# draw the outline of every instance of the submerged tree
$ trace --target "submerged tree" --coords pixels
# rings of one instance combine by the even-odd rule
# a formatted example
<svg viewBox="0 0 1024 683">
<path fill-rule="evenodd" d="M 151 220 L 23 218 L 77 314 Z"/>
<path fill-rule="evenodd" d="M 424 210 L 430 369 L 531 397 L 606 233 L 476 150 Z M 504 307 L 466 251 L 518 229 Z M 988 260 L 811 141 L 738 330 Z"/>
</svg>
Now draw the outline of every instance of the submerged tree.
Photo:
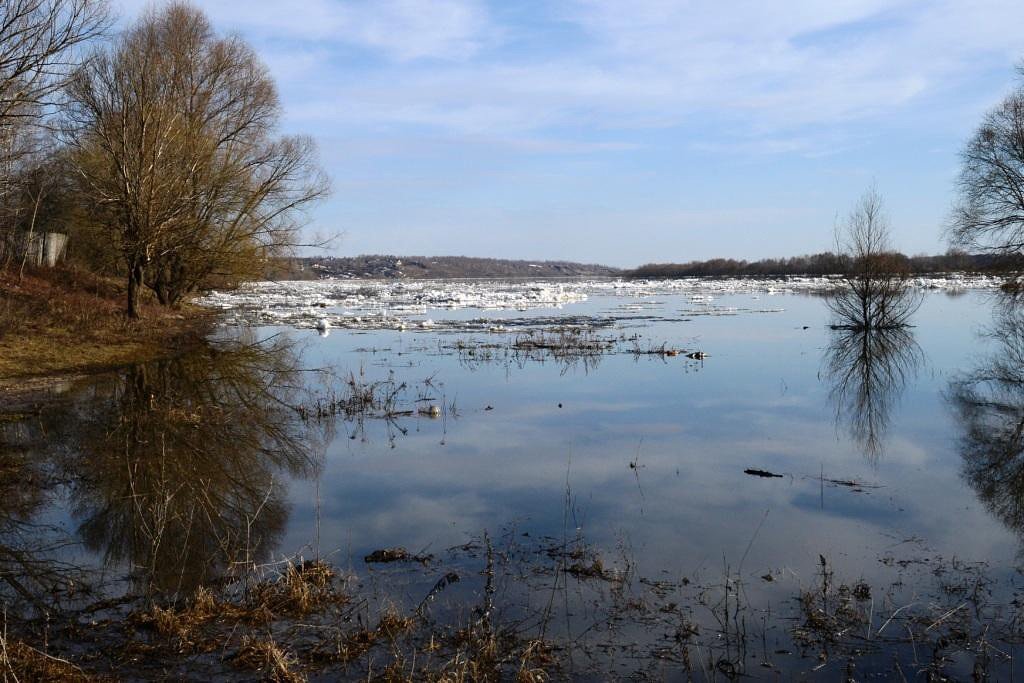
<svg viewBox="0 0 1024 683">
<path fill-rule="evenodd" d="M 910 272 L 905 262 L 892 248 L 890 223 L 884 209 L 883 200 L 874 187 L 868 189 L 836 231 L 837 247 L 845 262 L 845 275 L 839 287 L 829 298 L 827 303 L 833 314 L 833 326 L 857 330 L 890 329 L 905 327 L 922 302 L 920 294 L 910 283 Z"/>
<path fill-rule="evenodd" d="M 204 286 L 251 275 L 264 259 L 295 244 L 305 208 L 326 194 L 327 180 L 317 166 L 313 141 L 303 137 L 276 137 L 281 111 L 274 83 L 253 50 L 238 37 L 218 37 L 201 11 L 186 4 L 175 3 L 146 14 L 111 47 L 97 50 L 68 86 L 67 131 L 84 192 L 96 224 L 109 226 L 111 243 L 121 255 L 128 277 L 128 315 L 137 317 L 140 289 L 149 285 L 162 303 L 175 305 L 183 296 Z"/>
<path fill-rule="evenodd" d="M 890 227 L 880 195 L 872 186 L 861 198 L 837 230 L 836 241 L 844 260 L 845 275 L 837 288 L 828 295 L 827 304 L 832 314 L 831 326 L 833 335 L 825 354 L 824 373 L 831 384 L 830 398 L 835 407 L 837 421 L 848 421 L 851 435 L 864 449 L 869 460 L 876 461 L 881 456 L 883 436 L 888 425 L 893 405 L 919 364 L 920 351 L 909 328 L 910 319 L 921 303 L 920 292 L 912 287 L 905 262 L 891 248 Z"/>
<path fill-rule="evenodd" d="M 959 181 L 959 200 L 954 210 L 949 231 L 950 240 L 955 245 L 1000 256 L 1011 264 L 1019 264 L 1024 252 L 1024 83 L 985 116 L 984 120 L 962 151 L 962 163 Z M 1018 69 L 1024 77 L 1024 64 Z"/>
</svg>

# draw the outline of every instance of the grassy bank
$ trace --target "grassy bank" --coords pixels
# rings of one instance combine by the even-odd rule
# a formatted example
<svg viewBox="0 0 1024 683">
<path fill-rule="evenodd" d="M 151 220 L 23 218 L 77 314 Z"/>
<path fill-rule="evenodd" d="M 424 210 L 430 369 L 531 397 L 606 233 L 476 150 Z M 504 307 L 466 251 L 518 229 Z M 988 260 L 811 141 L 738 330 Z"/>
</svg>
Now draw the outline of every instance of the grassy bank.
<svg viewBox="0 0 1024 683">
<path fill-rule="evenodd" d="M 22 278 L 15 272 L 0 272 L 0 391 L 30 384 L 46 377 L 97 372 L 121 365 L 155 359 L 180 349 L 208 331 L 212 317 L 201 309 L 186 306 L 174 311 L 146 301 L 140 321 L 126 318 L 124 285 L 71 267 L 26 272 Z"/>
</svg>

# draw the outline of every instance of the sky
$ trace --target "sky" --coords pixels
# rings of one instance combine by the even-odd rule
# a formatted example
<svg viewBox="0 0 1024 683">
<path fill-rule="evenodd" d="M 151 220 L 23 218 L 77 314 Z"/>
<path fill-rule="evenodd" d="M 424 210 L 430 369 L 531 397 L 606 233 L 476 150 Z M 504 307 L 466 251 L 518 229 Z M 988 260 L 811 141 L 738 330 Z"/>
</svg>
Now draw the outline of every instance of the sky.
<svg viewBox="0 0 1024 683">
<path fill-rule="evenodd" d="M 985 113 L 1021 82 L 1015 69 L 1024 57 L 1024 3 L 1019 0 L 674 0 L 301 0 L 195 0 L 220 32 L 241 34 L 260 53 L 278 84 L 284 108 L 283 132 L 309 134 L 317 140 L 322 164 L 332 178 L 332 195 L 309 215 L 309 235 L 338 235 L 330 254 L 462 255 L 591 262 L 619 266 L 720 257 L 754 259 L 820 252 L 833 247 L 833 227 L 872 183 L 886 200 L 896 248 L 909 254 L 945 252 L 943 229 L 955 197 L 960 150 Z M 125 25 L 150 3 L 143 0 L 114 0 Z"/>
</svg>

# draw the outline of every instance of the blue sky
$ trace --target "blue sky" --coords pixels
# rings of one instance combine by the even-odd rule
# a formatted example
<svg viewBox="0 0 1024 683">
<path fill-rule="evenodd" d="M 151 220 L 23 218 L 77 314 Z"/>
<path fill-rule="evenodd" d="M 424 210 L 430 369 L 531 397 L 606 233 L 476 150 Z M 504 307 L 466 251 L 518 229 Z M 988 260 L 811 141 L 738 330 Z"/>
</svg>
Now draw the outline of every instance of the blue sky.
<svg viewBox="0 0 1024 683">
<path fill-rule="evenodd" d="M 623 266 L 724 256 L 751 259 L 822 251 L 832 247 L 832 225 L 873 181 L 887 201 L 897 248 L 909 253 L 945 251 L 941 231 L 954 196 L 959 150 L 985 112 L 1018 83 L 1014 68 L 1024 55 L 1024 3 L 1019 0 L 834 0 L 762 1 L 572 0 L 541 2 L 466 0 L 198 0 L 219 30 L 241 33 L 260 53 L 276 78 L 284 102 L 286 131 L 309 133 L 318 140 L 323 164 L 333 179 L 333 196 L 312 214 L 310 231 L 341 234 L 334 254 L 382 253 L 578 260 Z M 142 0 L 117 0 L 126 21 L 148 4 Z"/>
</svg>

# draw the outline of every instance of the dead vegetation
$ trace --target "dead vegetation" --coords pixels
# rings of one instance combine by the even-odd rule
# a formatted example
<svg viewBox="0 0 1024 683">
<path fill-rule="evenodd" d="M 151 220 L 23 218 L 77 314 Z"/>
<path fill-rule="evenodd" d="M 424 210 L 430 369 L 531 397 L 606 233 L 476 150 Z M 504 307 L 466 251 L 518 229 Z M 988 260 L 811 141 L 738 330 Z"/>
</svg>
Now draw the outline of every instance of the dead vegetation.
<svg viewBox="0 0 1024 683">
<path fill-rule="evenodd" d="M 179 652 L 212 651 L 223 644 L 214 634 L 227 623 L 255 626 L 267 625 L 283 617 L 299 617 L 323 611 L 329 607 L 345 606 L 349 599 L 336 582 L 337 575 L 334 569 L 322 561 L 284 562 L 284 568 L 269 578 L 249 579 L 243 582 L 233 582 L 217 592 L 206 586 L 199 586 L 190 598 L 179 603 L 161 604 L 154 602 L 129 614 L 128 621 L 138 627 L 155 631 L 171 649 Z"/>
<path fill-rule="evenodd" d="M 429 563 L 433 559 L 433 555 L 423 554 L 415 554 L 411 553 L 403 547 L 394 547 L 396 548 L 379 549 L 372 552 L 364 557 L 364 561 L 369 564 L 374 563 L 411 562 L 417 562 L 424 565 Z"/>
<path fill-rule="evenodd" d="M 1005 654 L 1023 635 L 1013 605 L 998 601 L 982 567 L 934 558 L 917 563 L 879 562 L 895 572 L 891 585 L 870 585 L 862 580 L 841 579 L 825 557 L 809 585 L 784 586 L 785 574 L 723 569 L 705 576 L 638 577 L 627 547 L 611 560 L 579 536 L 532 538 L 508 528 L 495 543 L 485 534 L 434 559 L 437 564 L 404 563 L 388 568 L 373 581 L 342 573 L 322 560 L 287 562 L 200 588 L 176 603 L 141 597 L 118 608 L 94 608 L 66 616 L 71 626 L 55 628 L 51 619 L 45 652 L 27 646 L 37 632 L 31 623 L 17 623 L 18 636 L 3 639 L 2 663 L 9 680 L 89 680 L 123 671 L 178 672 L 177 678 L 195 677 L 192 667 L 201 666 L 210 676 L 295 682 L 315 678 L 379 681 L 544 681 L 602 676 L 626 660 L 634 676 L 659 678 L 677 671 L 695 680 L 853 675 L 855 671 L 938 680 L 961 677 L 965 667 L 998 678 L 1010 661 Z M 439 574 L 443 577 L 421 599 L 401 593 Z M 779 605 L 757 590 L 758 585 L 780 588 L 790 597 Z M 100 655 L 82 658 L 82 643 L 103 644 Z"/>
<path fill-rule="evenodd" d="M 510 345 L 512 349 L 525 352 L 538 351 L 548 351 L 556 358 L 563 354 L 584 355 L 599 354 L 612 350 L 615 342 L 613 338 L 603 337 L 585 329 L 572 328 L 551 331 L 539 330 L 531 330 L 517 336 L 512 340 Z"/>
<path fill-rule="evenodd" d="M 317 561 L 288 562 L 284 571 L 276 580 L 258 582 L 248 590 L 247 601 L 252 609 L 278 615 L 282 614 L 299 616 L 309 614 L 328 604 L 344 604 L 347 600 L 346 596 L 338 590 L 334 583 L 336 571 L 325 562 Z"/>
<path fill-rule="evenodd" d="M 336 417 L 352 420 L 370 419 L 374 418 L 391 420 L 418 415 L 438 417 L 447 412 L 455 412 L 451 405 L 446 403 L 444 397 L 437 395 L 439 389 L 432 376 L 412 385 L 396 380 L 393 372 L 389 372 L 387 378 L 379 380 L 367 380 L 365 368 L 361 368 L 358 373 L 351 372 L 341 381 L 339 386 L 329 388 L 326 393 L 297 408 L 301 418 L 305 420 L 320 420 Z M 415 399 L 409 394 L 412 389 L 416 390 Z"/>
<path fill-rule="evenodd" d="M 754 677 L 840 676 L 853 666 L 890 677 L 963 678 L 964 661 L 997 679 L 1008 670 L 1013 645 L 1024 640 L 1013 583 L 987 577 L 985 568 L 909 551 L 882 556 L 871 584 L 821 557 L 809 573 L 763 567 L 698 569 L 684 575 L 650 565 L 650 558 L 636 556 L 625 538 L 614 549 L 588 544 L 567 482 L 563 533 L 509 527 L 494 540 L 486 534 L 449 549 L 359 548 L 355 571 L 322 556 L 274 563 L 247 550 L 228 562 L 211 562 L 204 548 L 202 583 L 182 583 L 167 554 L 123 555 L 134 573 L 150 573 L 149 581 L 130 579 L 106 590 L 139 591 L 126 596 L 86 593 L 74 604 L 50 606 L 54 582 L 25 582 L 25 591 L 43 607 L 12 618 L 4 666 L 21 680 L 33 680 L 29 666 L 64 667 L 65 674 L 111 676 L 124 672 L 138 678 L 336 679 L 398 681 L 458 681 L 598 679 L 611 670 L 657 679 L 680 672 L 696 680 Z M 222 463 L 241 454 L 244 440 L 228 430 L 230 424 L 256 425 L 259 410 L 222 423 L 194 395 L 175 390 L 165 416 L 158 383 L 136 381 L 144 416 L 182 426 Z M 128 411 L 120 411 L 114 425 L 100 422 L 101 443 L 128 425 L 133 435 L 163 433 L 164 452 L 156 467 L 169 487 L 153 498 L 163 510 L 175 498 L 212 517 L 224 516 L 223 508 L 208 505 L 214 497 L 235 503 L 240 495 L 231 487 L 197 490 L 201 497 L 188 498 L 179 472 L 196 472 L 199 460 L 189 457 L 174 467 L 174 431 L 151 432 Z M 0 442 L 0 471 L 12 479 L 6 500 L 16 512 L 34 504 L 16 493 L 35 477 L 27 444 L 41 441 L 28 432 L 7 454 Z M 168 533 L 167 516 L 152 515 L 136 501 L 131 511 L 168 535 L 161 546 L 180 556 L 202 529 L 191 525 L 187 534 Z M 244 519 L 267 518 L 267 487 L 260 486 Z M 250 457 L 227 472 L 233 485 L 259 461 Z M 108 447 L 94 449 L 83 461 L 95 475 Z M 192 412 L 209 413 L 210 431 L 200 433 Z M 852 488 L 870 486 L 852 480 L 824 479 L 820 482 Z M 131 487 L 140 492 L 145 471 L 136 468 Z M 99 509 L 125 498 L 117 486 Z M 625 472 L 638 477 L 640 450 Z M 8 584 L 6 605 L 14 612 L 15 589 Z M 18 564 L 0 573 L 21 580 Z M 250 440 L 264 449 L 269 442 L 263 437 Z M 116 460 L 106 474 L 122 472 Z M 10 550 L 0 541 L 0 559 Z M 219 382 L 229 375 L 220 365 Z"/>
<path fill-rule="evenodd" d="M 823 646 L 827 643 L 837 643 L 856 629 L 860 629 L 867 622 L 868 614 L 865 603 L 872 597 L 870 587 L 862 581 L 855 584 L 852 588 L 846 584 L 834 585 L 834 575 L 825 556 L 820 556 L 819 585 L 800 591 L 799 602 L 804 623 L 794 630 L 795 639 L 802 644 Z"/>
<path fill-rule="evenodd" d="M 525 330 L 498 342 L 491 340 L 461 339 L 452 343 L 438 343 L 438 354 L 456 354 L 464 368 L 474 369 L 487 365 L 500 364 L 522 368 L 531 363 L 553 363 L 560 367 L 562 374 L 575 370 L 589 372 L 596 369 L 603 358 L 612 355 L 630 355 L 637 359 L 644 357 L 658 358 L 663 360 L 680 356 L 692 359 L 701 359 L 705 355 L 700 352 L 690 352 L 665 342 L 658 343 L 643 339 L 639 334 L 625 335 L 601 334 L 589 327 L 561 325 L 546 329 L 541 327 Z"/>
<path fill-rule="evenodd" d="M 365 370 L 362 366 L 358 372 L 349 372 L 347 376 L 339 378 L 326 371 L 321 373 L 327 384 L 326 388 L 308 400 L 294 407 L 299 417 L 305 423 L 332 424 L 334 420 L 342 420 L 349 431 L 349 438 L 367 440 L 367 422 L 382 421 L 386 427 L 388 441 L 393 445 L 397 436 L 407 434 L 409 428 L 405 420 L 412 418 L 423 418 L 441 421 L 446 431 L 447 420 L 460 417 L 456 402 L 448 399 L 444 393 L 444 385 L 431 376 L 411 384 L 397 381 L 393 370 L 383 379 L 369 379 Z"/>
<path fill-rule="evenodd" d="M 47 681 L 55 683 L 98 683 L 108 679 L 88 674 L 77 666 L 66 660 L 49 655 L 21 641 L 10 640 L 4 636 L 0 636 L 0 678 L 4 683 L 26 681 Z"/>
<path fill-rule="evenodd" d="M 307 679 L 301 674 L 294 670 L 295 662 L 294 656 L 284 651 L 271 638 L 262 638 L 250 636 L 244 636 L 240 647 L 231 660 L 232 664 L 238 668 L 260 673 L 262 678 L 280 683 L 302 683 Z"/>
<path fill-rule="evenodd" d="M 326 396 L 316 398 L 310 405 L 299 407 L 300 415 L 305 419 L 323 419 L 329 417 L 342 416 L 348 419 L 371 417 L 391 418 L 414 414 L 412 409 L 400 409 L 399 404 L 409 386 L 404 382 L 398 382 L 391 372 L 385 380 L 366 380 L 365 371 L 361 369 L 358 375 L 350 372 L 343 382 L 341 390 L 331 389 Z"/>
</svg>

